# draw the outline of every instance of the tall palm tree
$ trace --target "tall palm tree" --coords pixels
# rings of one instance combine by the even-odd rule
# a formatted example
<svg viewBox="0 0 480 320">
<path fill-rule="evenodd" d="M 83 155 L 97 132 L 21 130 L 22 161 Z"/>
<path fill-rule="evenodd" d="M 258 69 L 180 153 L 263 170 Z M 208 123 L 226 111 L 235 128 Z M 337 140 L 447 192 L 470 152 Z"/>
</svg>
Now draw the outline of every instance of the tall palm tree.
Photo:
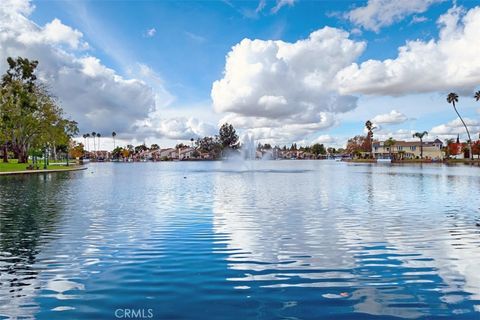
<svg viewBox="0 0 480 320">
<path fill-rule="evenodd" d="M 100 140 L 101 134 L 99 133 L 97 133 L 98 142 L 97 149 L 99 152 L 100 148 Z"/>
<path fill-rule="evenodd" d="M 83 134 L 84 143 L 84 147 L 86 147 L 86 141 L 87 135 L 85 134 Z"/>
<path fill-rule="evenodd" d="M 476 91 L 478 92 L 475 92 L 474 97 L 476 101 L 480 101 L 480 91 Z"/>
<path fill-rule="evenodd" d="M 95 153 L 96 147 L 96 143 L 95 139 L 96 135 L 96 132 L 93 131 L 91 134 L 93 139 L 94 147 L 93 149 Z"/>
<path fill-rule="evenodd" d="M 426 131 L 422 131 L 424 132 L 418 132 L 414 133 L 412 137 L 415 138 L 419 138 L 420 140 L 420 154 L 421 152 L 420 158 L 423 159 L 423 137 L 429 134 L 428 133 L 427 131 Z"/>
<path fill-rule="evenodd" d="M 87 133 L 86 135 L 87 141 L 86 139 L 87 143 L 87 150 L 88 152 L 90 148 L 89 147 L 89 143 L 90 133 Z"/>
<path fill-rule="evenodd" d="M 480 101 L 480 91 L 476 91 L 478 92 L 475 92 L 474 97 L 477 102 Z M 478 155 L 478 159 L 480 159 L 480 152 Z M 480 139 L 480 133 L 479 135 L 479 141 Z"/>
<path fill-rule="evenodd" d="M 115 149 L 115 142 L 116 132 L 114 131 L 112 132 L 113 144 L 113 149 Z"/>
<path fill-rule="evenodd" d="M 456 103 L 458 103 L 458 96 L 456 93 L 452 92 L 448 94 L 447 98 L 447 102 L 452 104 L 455 111 L 461 121 L 464 126 L 468 136 L 469 151 L 470 159 L 473 160 L 472 147 L 472 142 L 469 131 L 463 119 L 458 112 L 456 108 Z"/>
<path fill-rule="evenodd" d="M 372 156 L 373 154 L 373 130 L 377 128 L 375 127 L 374 127 L 372 122 L 369 120 L 367 120 L 365 124 L 365 126 L 368 132 L 367 137 L 369 141 L 370 145 L 370 152 Z"/>
</svg>

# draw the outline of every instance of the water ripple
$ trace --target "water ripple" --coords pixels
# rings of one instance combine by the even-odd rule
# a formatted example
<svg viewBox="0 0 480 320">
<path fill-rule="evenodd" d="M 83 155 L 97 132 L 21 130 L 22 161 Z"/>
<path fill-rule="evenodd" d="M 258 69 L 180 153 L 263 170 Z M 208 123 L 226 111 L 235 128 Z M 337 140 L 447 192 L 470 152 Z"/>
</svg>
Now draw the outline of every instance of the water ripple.
<svg viewBox="0 0 480 320">
<path fill-rule="evenodd" d="M 178 163 L 92 164 L 88 171 L 23 177 L 0 177 L 0 319 L 113 319 L 117 308 L 152 309 L 157 319 L 244 319 L 397 318 L 447 318 L 478 319 L 480 310 L 480 257 L 480 200 L 472 195 L 472 190 L 480 190 L 479 168 L 432 166 L 386 166 L 352 165 L 327 161 L 266 161 L 245 164 L 216 162 Z"/>
</svg>

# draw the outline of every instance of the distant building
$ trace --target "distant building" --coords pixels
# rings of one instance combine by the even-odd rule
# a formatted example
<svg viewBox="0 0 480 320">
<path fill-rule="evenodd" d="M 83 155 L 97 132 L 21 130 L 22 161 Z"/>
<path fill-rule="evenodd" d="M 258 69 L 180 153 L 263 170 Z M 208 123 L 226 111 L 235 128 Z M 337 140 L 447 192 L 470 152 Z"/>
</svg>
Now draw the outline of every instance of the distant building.
<svg viewBox="0 0 480 320">
<path fill-rule="evenodd" d="M 109 151 L 103 150 L 98 150 L 94 151 L 91 151 L 87 153 L 90 159 L 94 159 L 100 161 L 106 161 L 110 160 L 111 156 L 111 154 Z"/>
<path fill-rule="evenodd" d="M 384 141 L 373 142 L 373 153 L 375 158 L 387 158 L 390 154 L 396 159 L 411 159 L 420 158 L 421 154 L 421 145 L 420 141 L 396 141 L 394 145 L 391 148 L 384 145 Z M 443 159 L 444 155 L 442 150 L 443 144 L 441 140 L 437 139 L 432 142 L 423 142 L 423 158 L 427 159 L 438 160 Z"/>
<path fill-rule="evenodd" d="M 179 149 L 178 152 L 178 158 L 179 160 L 183 160 L 196 159 L 193 155 L 194 155 L 195 149 L 190 147 L 185 147 L 187 148 Z"/>
<path fill-rule="evenodd" d="M 178 159 L 178 153 L 176 149 L 174 148 L 168 148 L 166 149 L 161 149 L 159 153 L 160 159 L 170 159 L 168 160 L 174 159 Z"/>
</svg>

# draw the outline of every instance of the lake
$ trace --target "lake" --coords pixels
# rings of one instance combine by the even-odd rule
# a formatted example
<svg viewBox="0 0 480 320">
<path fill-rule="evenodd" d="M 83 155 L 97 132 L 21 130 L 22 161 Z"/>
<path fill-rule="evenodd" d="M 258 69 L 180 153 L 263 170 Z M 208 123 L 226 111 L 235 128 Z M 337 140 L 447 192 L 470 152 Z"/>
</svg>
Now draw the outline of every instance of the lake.
<svg viewBox="0 0 480 320">
<path fill-rule="evenodd" d="M 0 319 L 338 319 L 440 318 L 480 319 L 480 167 L 429 165 L 384 165 L 356 164 L 331 161 L 286 161 L 225 162 L 100 163 L 88 165 L 88 170 L 78 172 L 0 177 Z"/>
</svg>

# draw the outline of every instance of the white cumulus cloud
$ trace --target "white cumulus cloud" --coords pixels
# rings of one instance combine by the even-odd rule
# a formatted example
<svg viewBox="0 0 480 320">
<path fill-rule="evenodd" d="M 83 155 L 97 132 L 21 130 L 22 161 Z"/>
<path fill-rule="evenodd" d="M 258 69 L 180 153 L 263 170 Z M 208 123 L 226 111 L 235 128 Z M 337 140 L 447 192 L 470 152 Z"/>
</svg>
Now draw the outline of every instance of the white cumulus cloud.
<svg viewBox="0 0 480 320">
<path fill-rule="evenodd" d="M 245 39 L 233 47 L 227 56 L 223 78 L 214 82 L 211 93 L 214 108 L 217 112 L 229 114 L 223 118 L 266 139 L 276 137 L 296 137 L 330 127 L 336 123 L 335 114 L 349 111 L 356 107 L 357 97 L 339 94 L 334 82 L 337 72 L 349 65 L 358 58 L 365 48 L 365 43 L 351 40 L 347 31 L 326 27 L 312 33 L 308 38 L 292 43 L 281 41 L 269 41 Z"/>
<path fill-rule="evenodd" d="M 480 7 L 476 7 L 466 12 L 461 8 L 455 6 L 437 20 L 440 27 L 439 39 L 426 41 L 417 40 L 408 42 L 398 50 L 398 55 L 395 59 L 377 60 L 369 60 L 360 64 L 354 63 L 340 72 L 337 77 L 341 93 L 346 94 L 358 93 L 393 96 L 428 92 L 458 90 L 463 92 L 472 91 L 480 82 L 480 38 L 478 34 L 480 27 Z"/>
<path fill-rule="evenodd" d="M 395 110 L 392 110 L 390 113 L 382 114 L 376 116 L 371 119 L 371 121 L 375 124 L 397 124 L 402 123 L 408 120 L 407 116 L 406 116 L 402 113 Z"/>
<path fill-rule="evenodd" d="M 383 27 L 389 26 L 397 22 L 402 20 L 409 15 L 421 13 L 425 12 L 432 4 L 444 1 L 446 0 L 374 0 L 369 0 L 367 5 L 353 9 L 345 14 L 345 17 L 354 24 L 368 30 L 378 32 Z"/>
<path fill-rule="evenodd" d="M 192 117 L 183 117 L 163 118 L 158 114 L 142 121 L 138 121 L 135 125 L 137 133 L 144 136 L 152 136 L 175 140 L 188 140 L 194 137 L 194 139 L 205 136 L 212 136 L 217 132 L 217 128 L 207 123 Z"/>
<path fill-rule="evenodd" d="M 442 136 L 450 137 L 458 135 L 463 136 L 467 139 L 465 128 L 459 118 L 457 118 L 447 123 L 439 125 L 432 128 L 429 133 Z M 469 130 L 472 139 L 475 140 L 480 132 L 480 121 L 473 119 L 468 118 L 464 118 L 465 123 Z"/>
<path fill-rule="evenodd" d="M 333 144 L 338 142 L 336 138 L 331 136 L 332 135 L 321 135 L 312 140 L 312 144 L 318 143 L 321 144 Z"/>
<path fill-rule="evenodd" d="M 180 130 L 185 130 L 184 135 L 189 135 L 201 131 L 204 125 L 193 119 L 185 120 L 185 125 L 174 125 L 175 120 L 162 119 L 158 111 L 173 101 L 172 95 L 165 89 L 162 79 L 148 66 L 138 63 L 132 65 L 135 70 L 130 70 L 133 77 L 129 79 L 103 64 L 100 60 L 84 51 L 88 47 L 81 32 L 70 27 L 55 19 L 41 27 L 30 20 L 29 16 L 35 7 L 27 0 L 2 0 L 0 4 L 0 73 L 4 73 L 7 68 L 6 58 L 19 56 L 39 61 L 38 72 L 39 79 L 47 84 L 53 95 L 57 97 L 66 114 L 79 123 L 81 133 L 94 131 L 99 132 L 104 136 L 109 136 L 112 131 L 116 131 L 119 137 L 143 139 L 146 135 L 163 137 L 168 136 L 181 136 Z M 159 124 L 159 129 L 137 131 L 139 122 Z M 171 127 L 172 133 L 167 132 Z"/>
</svg>

